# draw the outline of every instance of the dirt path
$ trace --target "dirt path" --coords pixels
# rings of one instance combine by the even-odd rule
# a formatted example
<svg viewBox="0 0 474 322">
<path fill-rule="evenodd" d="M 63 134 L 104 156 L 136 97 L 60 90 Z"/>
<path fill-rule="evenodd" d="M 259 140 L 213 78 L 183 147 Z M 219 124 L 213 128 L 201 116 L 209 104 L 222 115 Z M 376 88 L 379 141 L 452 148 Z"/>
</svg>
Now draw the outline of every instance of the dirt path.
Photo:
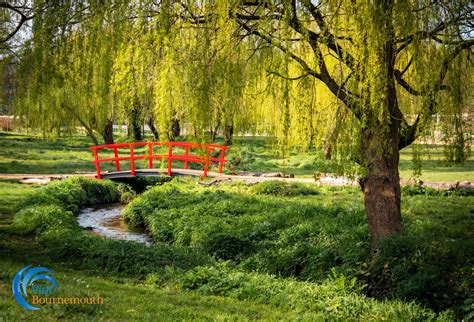
<svg viewBox="0 0 474 322">
<path fill-rule="evenodd" d="M 251 183 L 255 183 L 273 180 L 280 180 L 290 182 L 296 182 L 321 185 L 326 186 L 357 186 L 358 182 L 347 177 L 327 175 L 322 175 L 317 182 L 312 178 L 288 178 L 284 177 L 279 173 L 245 173 L 245 175 L 230 175 L 213 172 L 208 172 L 208 178 L 215 178 L 214 181 L 221 181 L 234 180 L 243 181 Z M 79 173 L 59 174 L 4 174 L 0 173 L 0 179 L 17 180 L 21 183 L 30 184 L 46 184 L 51 181 L 65 178 L 73 176 L 95 177 L 95 172 L 83 172 Z M 469 182 L 455 182 L 451 183 L 429 182 L 422 182 L 423 186 L 431 187 L 437 189 L 474 189 L 474 186 Z M 202 170 L 196 170 L 172 169 L 173 175 L 186 175 L 198 177 L 202 177 Z M 142 176 L 164 174 L 154 170 L 153 173 L 143 170 Z M 401 180 L 401 185 L 414 185 L 416 182 L 410 180 L 406 181 Z M 110 177 L 114 177 L 114 173 L 110 173 Z"/>
</svg>

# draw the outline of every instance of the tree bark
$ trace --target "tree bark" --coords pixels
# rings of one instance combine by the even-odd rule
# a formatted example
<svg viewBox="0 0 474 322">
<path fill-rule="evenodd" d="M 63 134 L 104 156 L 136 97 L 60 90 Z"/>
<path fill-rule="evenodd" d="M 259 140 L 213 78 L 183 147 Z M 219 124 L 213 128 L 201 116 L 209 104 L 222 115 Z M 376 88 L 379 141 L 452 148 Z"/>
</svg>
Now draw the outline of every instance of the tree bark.
<svg viewBox="0 0 474 322">
<path fill-rule="evenodd" d="M 102 135 L 104 140 L 105 144 L 114 144 L 113 129 L 113 122 L 109 119 L 107 119 Z"/>
<path fill-rule="evenodd" d="M 152 117 L 151 116 L 148 120 L 148 125 L 153 135 L 153 137 L 155 141 L 158 141 L 159 137 L 159 133 L 155 126 L 154 125 L 154 118 Z"/>
<path fill-rule="evenodd" d="M 400 203 L 400 183 L 398 167 L 399 163 L 398 138 L 398 134 L 389 138 L 388 142 L 380 138 L 379 134 L 367 129 L 364 134 L 365 150 L 365 156 L 367 171 L 367 175 L 363 182 L 362 186 L 364 194 L 364 203 L 368 221 L 370 236 L 373 249 L 378 239 L 403 231 L 403 226 L 401 218 Z M 380 151 L 381 144 L 389 144 L 392 148 L 391 153 L 382 155 Z"/>
<path fill-rule="evenodd" d="M 233 138 L 234 126 L 232 125 L 226 125 L 224 128 L 224 145 L 229 146 L 227 145 L 232 145 Z"/>
<path fill-rule="evenodd" d="M 82 119 L 74 109 L 63 103 L 61 103 L 62 108 L 67 109 L 85 129 L 88 135 L 94 143 L 95 145 L 99 145 L 99 143 L 94 133 L 93 129 Z"/>
<path fill-rule="evenodd" d="M 336 122 L 335 126 L 326 141 L 326 143 L 324 149 L 324 156 L 326 160 L 330 160 L 332 156 L 332 147 L 334 143 L 337 139 L 339 134 L 340 128 L 343 122 L 342 122 L 346 114 L 346 109 L 339 105 L 337 109 L 335 114 L 336 116 Z"/>
<path fill-rule="evenodd" d="M 141 125 L 142 121 L 140 108 L 137 101 L 136 103 L 135 101 L 133 108 L 130 112 L 129 119 L 128 130 L 129 136 L 133 135 L 133 139 L 136 141 L 141 141 L 142 139 Z"/>
<path fill-rule="evenodd" d="M 179 136 L 180 136 L 181 129 L 179 121 L 179 119 L 175 118 L 173 118 L 172 121 L 172 129 L 173 139 Z"/>
<path fill-rule="evenodd" d="M 220 123 L 219 120 L 214 128 L 211 127 L 211 141 L 214 142 L 216 141 L 216 137 L 220 126 Z"/>
</svg>

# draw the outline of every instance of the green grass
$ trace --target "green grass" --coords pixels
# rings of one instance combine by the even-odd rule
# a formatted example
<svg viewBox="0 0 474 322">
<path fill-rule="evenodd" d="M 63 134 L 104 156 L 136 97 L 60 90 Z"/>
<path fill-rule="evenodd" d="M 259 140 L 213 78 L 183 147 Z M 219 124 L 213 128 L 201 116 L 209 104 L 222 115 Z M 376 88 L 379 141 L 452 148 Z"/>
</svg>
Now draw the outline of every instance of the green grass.
<svg viewBox="0 0 474 322">
<path fill-rule="evenodd" d="M 11 320 L 51 320 L 66 319 L 89 320 L 133 320 L 137 319 L 166 321 L 189 320 L 254 320 L 261 319 L 270 320 L 283 319 L 292 320 L 298 318 L 299 314 L 291 310 L 280 309 L 274 306 L 255 303 L 217 296 L 208 296 L 171 287 L 158 287 L 147 284 L 142 280 L 112 276 L 103 275 L 95 271 L 91 272 L 74 269 L 53 262 L 43 254 L 41 247 L 35 241 L 3 234 L 0 238 L 0 319 Z M 53 270 L 60 289 L 58 295 L 63 297 L 72 296 L 95 296 L 100 295 L 105 301 L 105 305 L 87 306 L 68 306 L 62 305 L 46 306 L 35 312 L 28 311 L 19 306 L 13 298 L 11 291 L 11 282 L 15 273 L 27 264 L 45 266 Z M 311 319 L 312 314 L 306 314 L 307 319 Z"/>
<path fill-rule="evenodd" d="M 29 198 L 33 203 L 11 202 L 12 207 L 6 211 L 6 216 L 12 216 L 16 208 L 23 208 L 15 216 L 11 226 L 4 226 L 0 231 L 0 317 L 7 319 L 134 319 L 138 318 L 168 320 L 224 319 L 255 320 L 293 319 L 318 320 L 325 317 L 342 318 L 378 319 L 384 318 L 419 319 L 434 318 L 435 314 L 416 305 L 396 301 L 380 302 L 358 294 L 360 287 L 355 281 L 346 281 L 345 277 L 337 274 L 322 284 L 317 284 L 284 279 L 258 273 L 235 272 L 224 264 L 216 265 L 214 261 L 205 259 L 206 254 L 199 255 L 198 247 L 182 253 L 175 245 L 157 244 L 151 247 L 135 243 L 106 240 L 81 231 L 71 219 L 73 214 L 66 209 L 76 209 L 77 205 L 85 206 L 113 198 L 118 198 L 110 182 L 87 179 L 73 178 L 31 191 Z M 72 296 L 89 297 L 100 295 L 105 301 L 105 305 L 76 306 L 58 305 L 44 307 L 38 312 L 27 312 L 16 303 L 11 294 L 10 283 L 15 273 L 22 267 L 29 264 L 46 266 L 54 270 L 60 289 L 58 295 L 64 297 Z M 285 186 L 277 191 L 278 198 L 293 198 L 280 192 L 288 188 L 292 195 L 303 195 L 314 190 L 297 184 L 297 189 Z M 164 188 L 178 184 L 186 189 L 192 181 L 164 184 Z M 274 190 L 258 190 L 264 196 L 274 194 Z M 236 193 L 242 189 L 240 185 L 228 187 Z M 11 183 L 2 183 L 10 185 L 5 190 L 14 189 Z M 196 251 L 201 259 L 192 254 Z M 72 194 L 79 198 L 71 199 Z"/>
<path fill-rule="evenodd" d="M 474 182 L 474 157 L 472 156 L 462 164 L 450 164 L 446 163 L 443 151 L 443 147 L 438 145 L 429 145 L 425 146 L 418 146 L 421 154 L 421 165 L 422 171 L 420 179 L 427 182 L 448 182 L 465 181 Z M 413 147 L 409 146 L 401 151 L 399 170 L 400 168 L 400 175 L 402 179 L 407 179 L 413 176 L 414 163 L 412 162 L 413 156 Z"/>
<path fill-rule="evenodd" d="M 25 185 L 19 184 L 13 180 L 0 180 L 0 194 L 1 198 L 0 207 L 0 227 L 11 223 L 12 215 L 12 210 L 19 202 L 25 198 L 25 196 L 35 190 L 38 186 Z"/>
<path fill-rule="evenodd" d="M 31 317 L 12 300 L 9 284 L 16 270 L 27 264 L 43 265 L 53 268 L 61 286 L 61 295 L 92 296 L 98 294 L 109 300 L 105 306 L 62 306 L 48 307 L 36 314 L 35 318 L 129 319 L 159 315 L 167 319 L 292 319 L 299 318 L 311 320 L 356 318 L 365 320 L 394 319 L 428 319 L 436 317 L 433 311 L 388 295 L 383 302 L 367 297 L 364 276 L 368 271 L 367 229 L 361 207 L 361 194 L 355 189 L 315 188 L 311 186 L 276 183 L 253 186 L 231 184 L 208 188 L 197 184 L 194 180 L 175 180 L 149 190 L 132 202 L 128 216 L 136 225 L 145 222 L 159 243 L 151 247 L 135 243 L 107 240 L 79 230 L 68 210 L 119 197 L 119 185 L 114 187 L 110 182 L 76 178 L 62 181 L 32 191 L 29 200 L 15 216 L 12 225 L 1 228 L 0 286 L 2 317 Z M 457 255 L 453 246 L 441 249 L 447 256 L 431 248 L 425 253 L 424 244 L 408 235 L 407 257 L 390 257 L 393 251 L 389 249 L 383 259 L 391 265 L 401 260 L 423 272 L 433 267 L 432 250 L 448 260 L 447 265 L 457 272 L 465 267 L 452 255 L 471 258 L 464 253 Z M 433 233 L 444 248 L 443 239 L 470 240 L 470 233 L 460 234 L 470 222 L 465 210 L 453 209 L 462 213 L 456 216 L 467 220 L 447 231 L 443 230 L 447 219 L 436 225 L 438 217 L 431 223 L 423 219 L 411 219 L 417 215 L 426 216 L 424 209 L 414 202 L 407 223 L 408 231 L 417 230 L 420 235 L 433 237 Z M 170 238 L 160 239 L 161 226 L 152 224 L 158 214 L 169 215 L 167 225 L 173 226 Z M 406 276 L 397 276 L 386 281 L 391 287 L 407 280 Z M 423 258 L 411 263 L 411 252 L 421 252 Z M 443 271 L 442 278 L 459 280 L 458 275 Z M 457 197 L 456 202 L 465 206 L 470 197 Z M 450 310 L 439 315 L 442 319 L 454 317 Z M 10 217 L 19 204 L 11 202 Z M 426 196 L 410 196 L 413 202 Z M 385 267 L 385 263 L 378 263 L 376 267 Z M 459 316 L 461 309 L 454 307 Z M 457 304 L 462 294 L 457 294 Z M 219 263 L 219 259 L 231 260 Z"/>
<path fill-rule="evenodd" d="M 315 172 L 333 172 L 341 167 L 335 162 L 324 160 L 320 151 L 306 151 L 296 147 L 284 152 L 280 150 L 274 141 L 269 138 L 255 137 L 257 138 L 236 138 L 233 146 L 229 153 L 230 162 L 235 170 L 257 172 L 275 172 L 280 171 L 288 174 L 292 173 L 299 177 L 312 177 Z M 443 152 L 443 147 L 435 145 L 425 145 L 416 147 L 420 150 L 421 167 L 422 171 L 420 179 L 426 182 L 446 182 L 467 181 L 474 182 L 474 157 L 472 156 L 462 164 L 446 164 Z M 413 147 L 410 146 L 400 151 L 400 164 L 399 166 L 401 179 L 407 180 L 414 175 L 415 166 L 413 162 Z"/>
<path fill-rule="evenodd" d="M 92 158 L 92 154 L 87 147 L 93 145 L 84 137 L 74 137 L 51 142 L 46 141 L 34 136 L 24 134 L 4 132 L 0 132 L 0 145 L 2 148 L 0 151 L 0 173 L 41 173 L 52 174 L 73 173 L 79 171 L 94 171 L 94 166 L 91 162 Z"/>
<path fill-rule="evenodd" d="M 10 227 L 15 209 L 21 205 L 22 198 L 38 189 L 38 187 L 27 186 L 7 181 L 0 181 L 0 191 L 2 191 L 2 217 L 4 221 L 0 227 L 0 319 L 13 320 L 23 319 L 34 320 L 78 319 L 82 320 L 99 319 L 157 319 L 169 321 L 184 320 L 253 320 L 260 319 L 273 320 L 281 318 L 292 320 L 300 316 L 296 311 L 280 309 L 273 306 L 216 296 L 208 296 L 171 286 L 157 287 L 138 276 L 121 277 L 116 274 L 95 269 L 79 269 L 67 262 L 83 259 L 70 257 L 67 261 L 53 260 L 57 254 L 51 255 L 51 250 L 47 248 L 36 239 L 29 236 L 17 236 Z M 20 307 L 13 298 L 11 291 L 12 278 L 19 269 L 29 264 L 52 268 L 60 287 L 60 296 L 93 296 L 98 294 L 105 299 L 105 306 L 65 306 L 57 305 L 44 308 L 36 312 L 31 312 Z M 130 243 L 144 251 L 149 247 Z M 136 261 L 131 254 L 123 254 L 131 261 Z M 306 318 L 311 319 L 313 314 L 307 313 Z M 101 238 L 91 237 L 100 243 Z M 106 253 L 110 254 L 110 248 L 105 248 Z M 113 241 L 108 246 L 114 247 Z M 64 246 L 64 238 L 61 244 Z"/>
</svg>

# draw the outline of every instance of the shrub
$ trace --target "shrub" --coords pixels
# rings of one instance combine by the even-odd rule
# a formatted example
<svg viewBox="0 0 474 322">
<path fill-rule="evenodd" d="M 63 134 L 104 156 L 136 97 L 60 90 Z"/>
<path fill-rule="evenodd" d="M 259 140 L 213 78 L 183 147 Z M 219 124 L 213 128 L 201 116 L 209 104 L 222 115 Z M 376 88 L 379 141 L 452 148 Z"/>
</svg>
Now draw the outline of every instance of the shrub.
<svg viewBox="0 0 474 322">
<path fill-rule="evenodd" d="M 362 208 L 348 209 L 333 206 L 321 207 L 296 202 L 292 203 L 265 196 L 252 196 L 244 192 L 252 192 L 254 188 L 243 185 L 224 185 L 214 188 L 203 188 L 195 185 L 183 184 L 177 187 L 175 181 L 161 186 L 152 188 L 129 204 L 124 213 L 131 224 L 145 226 L 157 242 L 164 242 L 183 247 L 194 247 L 218 259 L 231 260 L 249 270 L 257 270 L 284 276 L 295 276 L 303 279 L 318 280 L 324 278 L 331 267 L 345 265 L 350 268 L 355 262 L 364 262 L 368 260 L 369 249 L 365 217 Z M 347 232 L 349 225 L 353 229 Z"/>
<path fill-rule="evenodd" d="M 118 194 L 119 192 L 120 198 L 120 203 L 123 204 L 127 204 L 131 202 L 136 196 L 136 192 L 128 185 L 123 183 L 118 183 L 116 187 Z"/>
<path fill-rule="evenodd" d="M 76 219 L 70 211 L 66 211 L 56 205 L 39 205 L 37 206 L 31 206 L 24 209 L 15 215 L 13 222 L 13 226 L 15 230 L 24 234 L 34 234 L 38 236 L 49 230 L 65 229 L 66 230 L 78 229 L 78 225 Z"/>
<path fill-rule="evenodd" d="M 55 204 L 67 210 L 75 213 L 82 207 L 100 204 L 115 203 L 120 200 L 121 192 L 125 192 L 125 189 L 120 190 L 115 183 L 109 180 L 99 180 L 81 177 L 73 177 L 63 180 L 54 181 L 47 185 L 29 194 L 19 206 L 23 208 L 32 205 L 48 205 Z"/>
<path fill-rule="evenodd" d="M 80 207 L 103 203 L 117 202 L 120 196 L 124 197 L 126 193 L 132 193 L 130 189 L 123 184 L 117 185 L 111 181 L 80 178 L 72 178 L 61 181 L 57 181 L 36 191 L 29 202 L 35 201 L 37 205 L 31 205 L 17 212 L 13 220 L 13 226 L 15 230 L 23 234 L 34 234 L 50 255 L 54 258 L 65 261 L 78 267 L 104 272 L 116 273 L 137 276 L 143 276 L 149 273 L 162 272 L 167 266 L 179 269 L 186 269 L 201 265 L 212 263 L 212 259 L 196 249 L 161 244 L 151 247 L 133 242 L 112 240 L 85 234 L 79 227 L 71 209 L 77 211 Z"/>
<path fill-rule="evenodd" d="M 318 194 L 317 188 L 311 186 L 299 183 L 289 183 L 284 181 L 273 180 L 269 181 L 263 182 L 254 186 L 253 192 L 257 194 L 267 195 L 284 196 L 312 195 Z"/>
<path fill-rule="evenodd" d="M 90 179 L 82 177 L 74 177 L 70 179 L 72 183 L 80 185 L 81 188 L 84 193 L 84 200 L 82 204 L 79 204 L 80 207 L 93 205 L 100 204 L 105 204 L 118 202 L 120 198 L 120 192 L 124 191 L 123 187 L 122 185 L 122 189 L 119 189 L 118 185 L 112 181 L 108 180 L 100 180 Z"/>
<path fill-rule="evenodd" d="M 416 195 L 437 196 L 474 196 L 474 189 L 436 189 L 428 187 L 421 185 L 406 185 L 401 188 L 402 195 L 412 196 Z"/>
<path fill-rule="evenodd" d="M 216 232 L 207 236 L 207 237 L 203 243 L 202 247 L 205 252 L 219 259 L 228 260 L 232 260 L 237 262 L 246 257 L 251 253 L 255 251 L 252 241 L 237 232 L 228 231 L 230 232 L 223 231 L 221 232 Z"/>
</svg>

